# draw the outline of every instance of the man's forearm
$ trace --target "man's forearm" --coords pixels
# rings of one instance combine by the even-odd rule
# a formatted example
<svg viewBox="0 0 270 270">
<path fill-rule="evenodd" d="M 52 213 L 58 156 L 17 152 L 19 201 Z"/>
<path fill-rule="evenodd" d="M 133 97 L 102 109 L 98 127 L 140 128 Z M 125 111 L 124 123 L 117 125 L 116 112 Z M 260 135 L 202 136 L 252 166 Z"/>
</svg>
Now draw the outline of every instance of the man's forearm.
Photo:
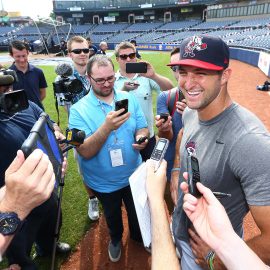
<svg viewBox="0 0 270 270">
<path fill-rule="evenodd" d="M 40 100 L 43 101 L 45 99 L 46 95 L 46 88 L 41 88 L 40 91 Z"/>
<path fill-rule="evenodd" d="M 166 90 L 173 88 L 173 84 L 172 84 L 171 80 L 170 80 L 167 78 L 156 73 L 155 74 L 151 79 L 155 81 L 160 87 L 163 91 Z"/>
<path fill-rule="evenodd" d="M 1 234 L 0 235 L 0 258 L 1 258 L 9 245 L 14 236 L 15 235 L 5 236 Z"/>
<path fill-rule="evenodd" d="M 158 199 L 154 202 L 150 202 L 151 213 L 152 235 L 152 270 L 166 269 L 175 270 L 180 268 L 179 262 L 176 253 L 175 247 L 172 241 L 171 233 L 170 232 L 169 225 L 166 213 L 164 206 L 164 201 Z"/>
<path fill-rule="evenodd" d="M 262 234 L 257 236 L 247 241 L 246 243 L 258 256 L 263 262 L 269 265 L 270 263 L 270 247 L 269 236 L 264 236 L 266 235 Z"/>
<path fill-rule="evenodd" d="M 83 157 L 87 159 L 89 159 L 96 155 L 100 150 L 109 136 L 111 132 L 111 130 L 104 124 L 98 128 L 96 132 L 86 139 L 85 140 L 83 144 L 78 147 L 77 148 L 78 153 Z"/>
<path fill-rule="evenodd" d="M 228 238 L 226 243 L 221 242 L 217 251 L 216 252 L 219 257 L 224 263 L 227 268 L 223 267 L 221 268 L 220 265 L 215 265 L 215 269 L 226 269 L 234 270 L 243 269 L 248 270 L 259 269 L 263 270 L 268 269 L 255 253 L 248 247 L 244 241 L 235 234 L 229 239 Z"/>
</svg>

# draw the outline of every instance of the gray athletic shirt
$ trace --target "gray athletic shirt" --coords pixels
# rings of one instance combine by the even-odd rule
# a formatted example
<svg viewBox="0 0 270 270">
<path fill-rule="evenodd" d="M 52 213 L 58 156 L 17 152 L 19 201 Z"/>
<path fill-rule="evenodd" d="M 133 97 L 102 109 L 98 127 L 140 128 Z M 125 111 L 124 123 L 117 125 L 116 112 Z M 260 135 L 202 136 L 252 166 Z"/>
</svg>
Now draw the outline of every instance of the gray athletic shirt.
<svg viewBox="0 0 270 270">
<path fill-rule="evenodd" d="M 232 197 L 224 198 L 220 200 L 225 208 L 233 226 L 238 235 L 242 235 L 242 227 L 243 219 L 249 209 L 247 205 L 255 205 L 259 206 L 270 205 L 270 135 L 260 120 L 251 112 L 237 104 L 233 103 L 230 107 L 214 118 L 208 121 L 199 121 L 197 111 L 188 108 L 184 111 L 183 118 L 184 131 L 180 149 L 181 166 L 180 177 L 180 184 L 183 180 L 183 172 L 187 171 L 187 153 L 186 146 L 194 145 L 199 162 L 201 182 L 213 191 L 231 193 Z M 183 194 L 179 189 L 179 197 L 173 220 L 173 229 L 175 237 L 181 240 L 187 241 L 188 237 L 187 228 L 190 224 L 182 208 L 183 200 Z"/>
</svg>

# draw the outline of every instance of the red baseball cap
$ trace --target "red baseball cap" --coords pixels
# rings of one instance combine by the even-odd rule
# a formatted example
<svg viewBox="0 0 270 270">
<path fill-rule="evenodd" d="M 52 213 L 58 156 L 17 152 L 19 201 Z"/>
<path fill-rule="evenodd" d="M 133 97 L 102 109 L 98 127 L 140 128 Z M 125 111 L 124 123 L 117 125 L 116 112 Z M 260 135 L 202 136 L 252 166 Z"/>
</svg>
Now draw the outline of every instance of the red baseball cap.
<svg viewBox="0 0 270 270">
<path fill-rule="evenodd" d="M 179 61 L 173 62 L 166 66 L 174 66 L 176 65 L 181 66 L 183 65 L 188 66 L 192 66 L 204 69 L 211 70 L 223 70 L 227 68 L 229 64 L 229 48 L 225 42 L 221 39 L 217 37 L 210 36 L 204 35 L 200 35 L 198 36 L 194 36 L 184 39 L 180 45 L 180 57 Z"/>
</svg>

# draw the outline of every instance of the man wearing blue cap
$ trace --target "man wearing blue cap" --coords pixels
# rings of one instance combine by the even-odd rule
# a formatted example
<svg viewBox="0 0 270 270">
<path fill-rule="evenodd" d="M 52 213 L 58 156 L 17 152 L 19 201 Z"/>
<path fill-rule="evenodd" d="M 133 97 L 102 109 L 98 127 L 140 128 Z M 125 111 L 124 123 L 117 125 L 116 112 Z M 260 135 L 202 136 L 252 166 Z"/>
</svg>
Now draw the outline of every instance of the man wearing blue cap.
<svg viewBox="0 0 270 270">
<path fill-rule="evenodd" d="M 173 172 L 172 179 L 176 188 L 174 192 L 178 193 L 179 184 L 184 181 L 183 173 L 187 171 L 187 161 L 188 155 L 196 156 L 199 162 L 200 181 L 213 191 L 231 194 L 231 197 L 225 197 L 220 200 L 226 210 L 234 229 L 239 236 L 243 237 L 243 219 L 249 210 L 262 234 L 247 241 L 248 245 L 266 264 L 270 264 L 270 184 L 269 180 L 270 174 L 270 135 L 262 123 L 254 114 L 232 101 L 228 92 L 228 82 L 232 72 L 229 66 L 229 48 L 220 38 L 202 35 L 185 39 L 180 46 L 180 59 L 176 62 L 169 65 L 179 65 L 179 86 L 182 90 L 189 108 L 184 111 L 182 119 L 184 128 L 182 136 L 179 140 L 179 157 L 176 156 L 174 167 L 180 167 L 180 171 Z M 186 270 L 215 269 L 226 269 L 217 256 L 199 237 L 182 209 L 184 194 L 179 192 L 178 201 L 173 220 L 173 230 L 177 247 L 182 255 L 181 262 L 182 269 Z"/>
</svg>

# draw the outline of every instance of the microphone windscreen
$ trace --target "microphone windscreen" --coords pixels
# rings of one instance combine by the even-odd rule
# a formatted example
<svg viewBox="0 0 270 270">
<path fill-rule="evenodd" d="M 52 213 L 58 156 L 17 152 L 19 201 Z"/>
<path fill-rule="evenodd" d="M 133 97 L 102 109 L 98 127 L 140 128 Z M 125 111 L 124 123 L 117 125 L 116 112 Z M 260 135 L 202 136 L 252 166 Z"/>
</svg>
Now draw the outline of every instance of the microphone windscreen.
<svg viewBox="0 0 270 270">
<path fill-rule="evenodd" d="M 14 80 L 13 76 L 9 75 L 0 75 L 0 86 L 2 86 L 11 85 L 14 81 Z"/>
<path fill-rule="evenodd" d="M 61 63 L 59 64 L 58 64 L 55 70 L 56 74 L 60 76 L 67 77 L 72 75 L 73 73 L 73 69 L 71 65 L 67 63 Z"/>
<path fill-rule="evenodd" d="M 83 140 L 85 139 L 85 135 L 86 136 L 84 131 L 83 130 L 79 130 L 81 131 L 77 132 L 77 137 Z"/>
</svg>

